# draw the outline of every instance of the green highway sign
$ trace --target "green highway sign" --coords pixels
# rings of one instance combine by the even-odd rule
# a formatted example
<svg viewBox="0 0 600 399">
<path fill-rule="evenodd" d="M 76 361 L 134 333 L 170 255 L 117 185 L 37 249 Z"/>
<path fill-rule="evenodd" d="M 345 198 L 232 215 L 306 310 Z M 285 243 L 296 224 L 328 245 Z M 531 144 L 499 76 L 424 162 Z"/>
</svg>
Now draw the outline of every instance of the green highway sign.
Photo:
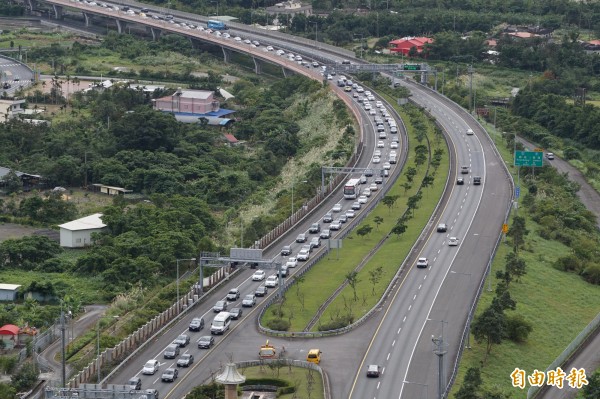
<svg viewBox="0 0 600 399">
<path fill-rule="evenodd" d="M 421 70 L 421 65 L 419 64 L 404 64 L 403 66 L 403 70 L 410 71 L 417 71 Z"/>
<path fill-rule="evenodd" d="M 514 166 L 524 166 L 543 167 L 543 152 L 527 151 L 516 151 L 515 156 L 515 161 Z"/>
</svg>

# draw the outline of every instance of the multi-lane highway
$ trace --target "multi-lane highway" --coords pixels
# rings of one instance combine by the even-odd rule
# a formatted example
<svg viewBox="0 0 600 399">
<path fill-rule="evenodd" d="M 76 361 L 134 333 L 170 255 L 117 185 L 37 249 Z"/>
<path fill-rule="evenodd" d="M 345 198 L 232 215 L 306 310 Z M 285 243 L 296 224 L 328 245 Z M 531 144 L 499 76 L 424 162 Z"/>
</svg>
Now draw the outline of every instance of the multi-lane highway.
<svg viewBox="0 0 600 399">
<path fill-rule="evenodd" d="M 467 315 L 486 269 L 489 256 L 493 250 L 511 200 L 511 183 L 503 163 L 483 130 L 464 110 L 428 89 L 410 82 L 404 82 L 412 93 L 414 102 L 423 107 L 436 118 L 451 140 L 457 167 L 466 166 L 465 185 L 455 185 L 456 175 L 449 177 L 449 198 L 427 236 L 419 256 L 428 258 L 428 267 L 416 269 L 413 264 L 392 299 L 378 316 L 349 334 L 339 337 L 314 340 L 271 340 L 276 346 L 285 345 L 290 358 L 303 359 L 309 347 L 326 348 L 322 365 L 330 376 L 333 398 L 362 397 L 384 398 L 395 397 L 412 398 L 437 394 L 438 359 L 432 351 L 432 337 L 443 338 L 445 375 L 443 386 L 447 383 L 458 352 Z M 236 360 L 255 359 L 259 345 L 266 339 L 257 332 L 255 322 L 256 308 L 247 309 L 242 320 L 234 321 L 229 332 L 218 338 L 212 350 L 200 350 L 193 345 L 199 335 L 205 335 L 213 314 L 210 308 L 213 300 L 199 306 L 192 316 L 203 316 L 207 326 L 203 332 L 192 333 L 192 344 L 182 350 L 195 354 L 196 364 L 180 375 L 179 380 L 172 384 L 161 383 L 159 375 L 143 377 L 143 388 L 159 387 L 161 397 L 180 398 L 193 386 L 210 378 L 230 357 Z M 179 322 L 167 333 L 148 346 L 134 359 L 124 366 L 111 382 L 123 383 L 132 376 L 139 374 L 146 360 L 156 358 L 162 363 L 160 372 L 174 361 L 161 359 L 164 348 L 179 334 L 187 330 L 192 314 Z M 275 247 L 265 252 L 267 257 L 276 255 L 283 244 L 291 244 L 298 233 L 306 231 L 311 223 L 318 221 L 339 201 L 343 206 L 341 215 L 352 202 L 344 201 L 339 193 L 328 200 L 320 211 L 303 221 Z M 384 160 L 391 150 L 389 126 L 386 126 L 387 138 L 383 148 L 377 149 L 378 137 L 373 129 L 367 129 L 364 138 L 365 153 L 358 166 L 367 167 L 373 160 L 374 151 L 380 150 Z M 207 40 L 274 61 L 297 70 L 299 64 L 281 58 L 277 60 L 264 50 L 210 35 Z M 251 271 L 246 271 L 237 276 L 212 299 L 223 299 L 228 288 L 239 287 L 243 296 L 254 291 L 259 283 L 250 281 Z M 288 50 L 292 42 L 296 52 L 306 57 L 318 55 L 320 61 L 328 57 L 333 62 L 341 61 L 340 55 L 324 49 L 316 54 L 314 46 L 306 47 L 290 38 L 289 43 L 278 43 Z M 366 364 L 378 364 L 384 372 L 379 379 L 366 379 Z M 263 37 L 258 29 L 251 38 L 276 47 L 278 42 Z M 441 233 L 435 232 L 435 225 L 441 222 L 448 224 L 448 231 Z M 459 246 L 448 246 L 450 236 L 459 238 Z M 167 28 L 190 36 L 190 29 L 181 28 Z M 471 178 L 476 175 L 482 177 L 482 184 L 474 186 Z M 165 26 L 160 22 L 142 20 L 143 24 Z M 373 121 L 374 115 L 363 115 L 363 121 Z M 79 3 L 70 3 L 77 8 L 87 8 Z M 473 135 L 466 134 L 469 128 L 475 131 Z M 56 4 L 62 0 L 50 0 Z"/>
<path fill-rule="evenodd" d="M 25 88 L 31 85 L 34 78 L 32 70 L 25 65 L 11 58 L 0 56 L 0 93 L 6 93 L 9 97 L 13 96 L 16 91 L 22 88 Z"/>
</svg>

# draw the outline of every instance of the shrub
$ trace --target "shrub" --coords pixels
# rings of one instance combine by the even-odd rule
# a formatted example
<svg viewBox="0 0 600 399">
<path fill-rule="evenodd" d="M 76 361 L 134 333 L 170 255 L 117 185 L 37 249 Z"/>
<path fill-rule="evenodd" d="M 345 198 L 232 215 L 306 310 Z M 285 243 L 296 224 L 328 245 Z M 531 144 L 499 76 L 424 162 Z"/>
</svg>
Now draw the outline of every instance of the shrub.
<svg viewBox="0 0 600 399">
<path fill-rule="evenodd" d="M 512 315 L 506 315 L 506 336 L 514 342 L 521 343 L 526 341 L 530 333 L 533 329 L 532 325 L 526 321 L 522 315 L 518 314 Z"/>
<path fill-rule="evenodd" d="M 570 254 L 565 256 L 564 256 L 557 259 L 553 266 L 558 270 L 567 271 L 576 271 L 580 270 L 581 266 L 581 260 L 574 255 Z"/>
<path fill-rule="evenodd" d="M 272 320 L 269 320 L 266 324 L 269 329 L 277 331 L 287 331 L 290 327 L 290 322 L 286 320 L 282 319 L 276 319 Z"/>
<path fill-rule="evenodd" d="M 331 322 L 319 325 L 318 330 L 321 331 L 326 331 L 339 329 L 345 327 L 349 325 L 354 321 L 354 317 L 351 315 L 346 315 L 333 320 Z"/>
<path fill-rule="evenodd" d="M 600 285 L 600 265 L 596 264 L 591 264 L 585 268 L 582 272 L 581 274 L 585 281 L 596 285 Z"/>
</svg>

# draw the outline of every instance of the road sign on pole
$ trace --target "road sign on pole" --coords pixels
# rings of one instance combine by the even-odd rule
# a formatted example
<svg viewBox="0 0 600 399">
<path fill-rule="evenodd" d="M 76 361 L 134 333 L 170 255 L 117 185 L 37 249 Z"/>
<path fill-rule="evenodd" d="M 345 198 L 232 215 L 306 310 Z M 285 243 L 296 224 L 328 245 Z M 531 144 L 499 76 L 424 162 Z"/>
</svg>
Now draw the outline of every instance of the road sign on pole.
<svg viewBox="0 0 600 399">
<path fill-rule="evenodd" d="M 515 160 L 514 166 L 522 166 L 543 167 L 543 152 L 533 151 L 515 151 Z"/>
<path fill-rule="evenodd" d="M 517 198 L 517 200 L 520 196 L 520 188 L 518 185 L 515 189 L 515 198 Z"/>
</svg>

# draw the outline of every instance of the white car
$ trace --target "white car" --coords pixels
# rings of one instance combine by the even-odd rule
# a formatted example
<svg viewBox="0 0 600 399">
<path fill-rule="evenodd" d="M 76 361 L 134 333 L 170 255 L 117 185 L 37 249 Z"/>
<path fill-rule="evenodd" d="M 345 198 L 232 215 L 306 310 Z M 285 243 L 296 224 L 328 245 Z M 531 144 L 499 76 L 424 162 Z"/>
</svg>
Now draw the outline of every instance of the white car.
<svg viewBox="0 0 600 399">
<path fill-rule="evenodd" d="M 383 165 L 383 169 L 385 170 L 389 170 L 391 169 L 391 165 L 390 162 L 385 162 Z"/>
<path fill-rule="evenodd" d="M 234 38 L 235 41 L 240 42 L 242 41 L 241 37 L 237 36 Z"/>
<path fill-rule="evenodd" d="M 390 151 L 390 152 L 389 156 L 392 157 L 392 156 L 395 157 L 397 156 L 397 152 L 395 151 Z"/>
<path fill-rule="evenodd" d="M 374 156 L 381 157 L 381 150 L 375 150 L 374 152 Z"/>
<path fill-rule="evenodd" d="M 286 266 L 289 268 L 295 268 L 297 265 L 297 259 L 294 257 L 290 257 L 286 263 Z"/>
<path fill-rule="evenodd" d="M 232 36 L 228 33 L 224 33 L 221 35 L 225 38 L 229 38 Z"/>
<path fill-rule="evenodd" d="M 470 128 L 468 128 L 466 132 L 467 135 L 473 135 L 474 133 L 474 131 Z"/>
<path fill-rule="evenodd" d="M 356 90 L 358 93 L 364 93 L 364 88 L 362 86 L 358 86 Z"/>
<path fill-rule="evenodd" d="M 420 257 L 417 262 L 417 268 L 427 268 L 428 266 L 428 259 L 424 257 Z"/>
<path fill-rule="evenodd" d="M 381 131 L 383 132 L 379 132 L 378 138 L 381 139 L 387 139 L 387 135 L 386 135 L 385 131 Z"/>
<path fill-rule="evenodd" d="M 458 246 L 459 242 L 459 241 L 457 237 L 450 237 L 448 241 L 448 245 L 451 246 Z"/>
<path fill-rule="evenodd" d="M 333 206 L 332 211 L 336 213 L 341 212 L 342 208 L 342 205 L 339 203 L 338 203 Z"/>
<path fill-rule="evenodd" d="M 333 80 L 333 76 L 330 74 L 327 75 L 327 80 Z"/>
<path fill-rule="evenodd" d="M 285 51 L 284 51 L 280 49 L 276 51 L 276 54 L 280 55 L 280 56 L 285 54 Z"/>
<path fill-rule="evenodd" d="M 378 189 L 378 185 L 376 183 L 372 183 L 369 188 L 370 188 L 371 191 L 377 191 Z"/>
<path fill-rule="evenodd" d="M 271 46 L 268 46 L 266 47 L 267 51 L 272 51 L 275 49 Z"/>
<path fill-rule="evenodd" d="M 390 148 L 395 149 L 397 149 L 399 145 L 399 143 L 397 142 L 393 142 L 390 144 Z"/>
<path fill-rule="evenodd" d="M 362 196 L 359 196 L 358 201 L 360 204 L 366 204 L 368 202 L 368 198 L 364 195 L 360 195 Z"/>
<path fill-rule="evenodd" d="M 158 360 L 152 359 L 154 360 L 149 360 L 144 366 L 142 372 L 143 374 L 148 375 L 154 375 L 159 369 L 160 364 L 159 364 Z"/>
<path fill-rule="evenodd" d="M 376 107 L 379 108 L 383 107 L 383 105 L 381 101 L 376 101 Z"/>
<path fill-rule="evenodd" d="M 242 41 L 246 44 L 251 44 L 251 41 L 248 39 L 246 39 Z"/>
<path fill-rule="evenodd" d="M 347 210 L 345 215 L 346 215 L 347 218 L 353 218 L 355 215 L 355 210 L 351 209 L 349 210 Z"/>
<path fill-rule="evenodd" d="M 336 220 L 332 222 L 329 227 L 330 230 L 340 230 L 341 226 L 341 222 L 338 220 Z"/>
<path fill-rule="evenodd" d="M 253 307 L 256 303 L 256 298 L 254 294 L 247 294 L 242 301 L 242 307 Z"/>
<path fill-rule="evenodd" d="M 259 42 L 255 40 L 254 41 L 253 39 L 252 44 L 258 47 L 260 46 L 260 42 Z"/>
<path fill-rule="evenodd" d="M 378 141 L 377 146 L 379 148 L 383 148 L 385 147 L 385 143 L 382 141 Z"/>
<path fill-rule="evenodd" d="M 278 284 L 278 278 L 276 275 L 272 275 L 268 277 L 265 282 L 265 286 L 271 288 L 276 287 Z"/>
<path fill-rule="evenodd" d="M 298 260 L 302 261 L 306 261 L 309 259 L 310 253 L 308 250 L 302 250 L 298 253 L 297 258 Z"/>
<path fill-rule="evenodd" d="M 252 281 L 260 281 L 264 280 L 266 274 L 264 270 L 256 270 L 252 276 Z"/>
<path fill-rule="evenodd" d="M 373 94 L 369 91 L 365 91 L 364 93 L 366 96 L 370 96 Z"/>
<path fill-rule="evenodd" d="M 372 193 L 371 192 L 370 188 L 365 188 L 367 189 L 364 189 L 362 194 L 367 197 L 370 197 Z"/>
<path fill-rule="evenodd" d="M 381 162 L 381 158 L 378 156 L 374 156 L 372 162 L 375 164 L 379 164 Z"/>
<path fill-rule="evenodd" d="M 376 115 L 376 110 L 372 108 L 369 110 L 369 115 Z"/>
</svg>

